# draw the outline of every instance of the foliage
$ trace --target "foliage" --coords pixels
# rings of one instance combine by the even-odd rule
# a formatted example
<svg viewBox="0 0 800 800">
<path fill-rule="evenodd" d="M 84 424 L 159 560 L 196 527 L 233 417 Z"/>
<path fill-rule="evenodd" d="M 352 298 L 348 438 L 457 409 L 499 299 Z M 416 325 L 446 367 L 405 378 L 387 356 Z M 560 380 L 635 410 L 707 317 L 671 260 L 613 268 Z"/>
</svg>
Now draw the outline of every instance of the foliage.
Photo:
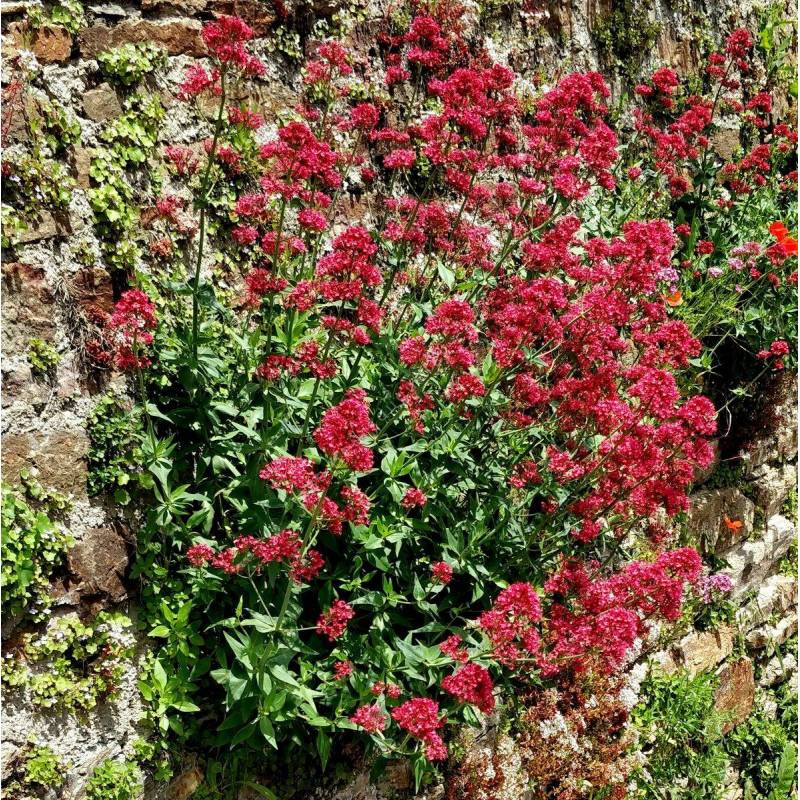
<svg viewBox="0 0 800 800">
<path fill-rule="evenodd" d="M 32 338 L 29 343 L 29 347 L 27 357 L 28 362 L 34 375 L 51 375 L 60 362 L 60 356 L 52 344 L 38 338 Z"/>
<path fill-rule="evenodd" d="M 50 747 L 38 745 L 31 740 L 12 759 L 10 773 L 3 778 L 3 796 L 9 800 L 32 800 L 42 796 L 42 792 L 48 790 L 58 790 L 64 782 L 66 766 L 55 754 Z"/>
<path fill-rule="evenodd" d="M 61 562 L 65 553 L 72 544 L 72 538 L 60 524 L 52 520 L 48 510 L 36 510 L 36 506 L 18 490 L 4 485 L 2 489 L 2 576 L 1 583 L 5 612 L 13 618 L 25 612 L 35 621 L 44 618 L 50 605 L 49 586 L 50 576 Z"/>
<path fill-rule="evenodd" d="M 166 53 L 162 48 L 151 42 L 142 43 L 127 43 L 118 47 L 99 53 L 97 58 L 102 74 L 108 79 L 123 86 L 128 87 L 138 83 L 146 76 L 163 67 L 166 62 Z"/>
<path fill-rule="evenodd" d="M 32 4 L 28 7 L 26 18 L 29 24 L 35 29 L 46 23 L 64 26 L 71 34 L 76 34 L 85 24 L 84 4 L 79 0 L 57 0 L 47 12 L 41 4 Z"/>
<path fill-rule="evenodd" d="M 96 149 L 88 172 L 93 183 L 87 195 L 95 217 L 95 228 L 103 246 L 109 266 L 127 272 L 136 265 L 140 250 L 133 235 L 140 216 L 134 200 L 135 195 L 127 171 L 143 169 L 158 140 L 160 123 L 164 115 L 163 105 L 157 95 L 135 94 L 125 100 L 125 112 L 102 131 L 101 138 L 106 146 Z"/>
<path fill-rule="evenodd" d="M 545 694 L 578 731 L 586 719 L 603 732 L 605 753 L 619 750 L 617 700 L 609 694 L 601 720 L 586 707 L 657 619 L 670 624 L 690 612 L 712 627 L 731 612 L 719 599 L 692 606 L 703 566 L 696 551 L 674 548 L 667 521 L 687 507 L 686 489 L 713 455 L 707 439 L 716 429 L 712 403 L 694 392 L 698 376 L 717 367 L 699 343 L 745 345 L 765 370 L 780 369 L 797 332 L 781 316 L 792 306 L 791 130 L 767 125 L 747 60 L 754 50 L 747 31 L 734 32 L 692 94 L 669 70 L 659 70 L 617 118 L 607 106 L 608 90 L 598 74 L 576 73 L 521 100 L 511 71 L 492 63 L 465 35 L 457 3 L 409 8 L 406 27 L 377 38 L 386 82 L 364 75 L 338 41 L 325 41 L 303 66 L 303 102 L 280 119 L 277 135 L 264 143 L 264 118 L 255 108 L 231 103 L 267 70 L 248 48 L 253 31 L 239 18 L 222 17 L 203 26 L 211 63 L 191 64 L 177 94 L 202 116 L 216 103 L 212 132 L 201 150 L 170 144 L 153 170 L 164 110 L 156 96 L 137 93 L 105 131 L 91 167 L 90 201 L 109 265 L 127 273 L 145 263 L 111 314 L 97 314 L 98 336 L 86 346 L 96 365 L 128 372 L 139 403 L 130 419 L 108 398 L 92 422 L 91 491 L 135 491 L 145 510 L 133 576 L 141 580 L 144 628 L 159 645 L 139 681 L 159 748 L 172 737 L 212 750 L 296 760 L 312 754 L 322 770 L 354 739 L 381 764 L 409 756 L 418 787 L 446 756 L 451 725 L 477 722 L 496 707 L 496 695 Z M 724 764 L 710 682 L 675 678 L 650 684 L 653 701 L 639 721 L 650 737 L 650 777 L 640 779 L 643 794 L 683 777 L 686 797 L 712 797 Z M 734 105 L 730 69 L 742 74 L 743 145 L 764 138 L 765 183 L 753 179 L 750 161 L 727 168 L 709 148 L 722 110 Z M 749 281 L 740 293 L 731 277 L 714 283 L 717 260 L 736 256 L 746 237 Z M 628 59 L 653 32 L 639 26 L 614 43 Z M 584 780 L 592 765 L 575 763 L 558 770 Z M 145 214 L 138 197 L 161 191 Z M 686 775 L 674 775 L 676 759 L 687 759 Z M 551 755 L 539 742 L 531 761 Z"/>
<path fill-rule="evenodd" d="M 31 89 L 26 71 L 21 67 L 3 93 L 3 101 L 12 108 L 3 116 L 3 136 L 7 134 L 7 127 L 14 114 L 24 114 L 24 123 L 28 134 L 23 145 L 4 149 L 2 176 L 3 200 L 3 247 L 9 247 L 18 243 L 23 232 L 40 223 L 45 212 L 60 214 L 68 209 L 75 183 L 63 161 L 66 150 L 80 140 L 80 124 L 57 104 Z"/>
<path fill-rule="evenodd" d="M 446 757 L 444 722 L 474 722 L 494 707 L 494 683 L 539 687 L 564 677 L 613 673 L 651 617 L 678 619 L 684 585 L 699 579 L 700 559 L 694 551 L 664 549 L 658 518 L 681 511 L 694 466 L 711 458 L 703 436 L 714 431 L 710 403 L 680 397 L 675 376 L 700 349 L 683 324 L 669 320 L 662 297 L 671 275 L 672 234 L 667 223 L 616 219 L 616 227 L 600 231 L 593 210 L 613 189 L 614 135 L 606 123 L 605 88 L 597 76 L 574 75 L 521 108 L 509 72 L 469 63 L 454 7 L 445 5 L 436 19 L 416 16 L 391 61 L 403 86 L 386 88 L 354 80 L 346 51 L 329 41 L 306 67 L 307 120 L 286 123 L 276 139 L 259 148 L 253 132 L 263 121 L 255 111 L 226 104 L 242 80 L 264 69 L 247 51 L 248 26 L 226 17 L 204 31 L 218 71 L 192 66 L 179 93 L 188 100 L 205 93 L 219 99 L 216 123 L 204 157 L 177 145 L 164 151 L 174 192 L 158 197 L 150 256 L 160 265 L 121 298 L 92 351 L 135 377 L 144 430 L 135 446 L 150 483 L 142 486 L 149 514 L 140 534 L 137 566 L 151 635 L 162 645 L 140 679 L 153 729 L 215 746 L 262 750 L 311 742 L 323 769 L 347 733 L 363 729 L 382 758 L 410 755 L 419 784 L 433 761 Z M 336 237 L 329 233 L 345 181 L 384 211 L 373 231 L 352 224 Z M 348 94 L 404 109 L 406 133 L 380 125 L 383 107 L 343 100 Z M 620 542 L 643 517 L 650 522 L 637 562 Z M 637 433 L 616 431 L 597 404 L 599 390 Z M 538 164 L 532 155 L 566 131 L 568 139 Z M 209 708 L 217 730 L 200 730 L 192 715 Z M 599 342 L 592 341 L 600 309 L 613 310 Z M 618 446 L 631 449 L 636 478 L 618 460 Z M 527 124 L 550 108 L 559 120 L 538 128 Z M 209 250 L 217 271 L 206 279 L 203 269 Z M 477 117 L 474 124 L 461 115 L 468 101 Z M 488 134 L 494 125 L 504 132 L 500 146 Z"/>
<path fill-rule="evenodd" d="M 141 774 L 136 764 L 131 762 L 107 759 L 95 769 L 87 784 L 86 800 L 135 800 L 140 796 L 142 779 Z"/>
<path fill-rule="evenodd" d="M 128 629 L 131 625 L 130 619 L 121 613 L 101 612 L 91 623 L 83 623 L 75 613 L 54 619 L 43 633 L 28 633 L 23 636 L 19 647 L 15 653 L 7 653 L 3 661 L 3 689 L 25 686 L 33 703 L 43 708 L 56 708 L 69 712 L 86 711 L 94 708 L 117 690 L 127 662 L 132 657 L 134 640 Z"/>
<path fill-rule="evenodd" d="M 725 744 L 726 750 L 740 771 L 746 790 L 752 798 L 771 798 L 773 793 L 777 791 L 777 797 L 788 797 L 794 778 L 793 767 L 788 786 L 781 792 L 778 785 L 784 782 L 781 771 L 788 768 L 780 766 L 783 759 L 790 760 L 791 756 L 786 747 L 795 743 L 797 736 L 797 718 L 796 714 L 797 696 L 795 691 L 786 698 L 785 704 L 776 717 L 769 716 L 762 705 L 726 737 Z"/>
<path fill-rule="evenodd" d="M 702 673 L 691 679 L 684 671 L 668 676 L 653 675 L 643 684 L 640 702 L 633 710 L 633 719 L 640 732 L 643 753 L 646 757 L 646 764 L 635 778 L 638 796 L 645 798 L 661 798 L 663 787 L 673 788 L 672 797 L 696 800 L 719 798 L 728 763 L 721 735 L 722 719 L 714 707 L 715 677 Z"/>
<path fill-rule="evenodd" d="M 139 412 L 125 407 L 114 394 L 110 393 L 99 399 L 87 417 L 86 423 L 90 444 L 87 456 L 88 467 L 87 486 L 90 495 L 105 493 L 113 494 L 116 502 L 124 505 L 129 501 L 128 486 L 132 480 L 138 480 L 140 476 L 138 465 L 140 458 L 137 435 L 140 430 Z"/>
</svg>

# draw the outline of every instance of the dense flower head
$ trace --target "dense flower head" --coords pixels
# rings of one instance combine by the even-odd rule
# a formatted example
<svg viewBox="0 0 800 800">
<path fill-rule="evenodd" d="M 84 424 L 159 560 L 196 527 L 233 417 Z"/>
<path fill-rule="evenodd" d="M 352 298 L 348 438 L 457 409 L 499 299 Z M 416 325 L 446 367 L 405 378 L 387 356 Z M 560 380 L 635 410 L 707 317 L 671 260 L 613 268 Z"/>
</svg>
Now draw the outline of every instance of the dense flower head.
<svg viewBox="0 0 800 800">
<path fill-rule="evenodd" d="M 140 289 L 130 289 L 123 293 L 110 316 L 104 323 L 111 339 L 113 362 L 116 368 L 122 370 L 141 369 L 151 364 L 145 349 L 153 342 L 153 331 L 158 323 L 155 306 L 148 296 Z"/>
<path fill-rule="evenodd" d="M 435 562 L 431 567 L 431 576 L 434 581 L 445 585 L 451 582 L 453 575 L 453 570 L 450 565 L 443 561 Z"/>
<path fill-rule="evenodd" d="M 336 599 L 331 605 L 329 609 L 321 614 L 317 623 L 316 629 L 319 634 L 327 637 L 331 642 L 341 637 L 347 627 L 348 622 L 355 616 L 355 612 L 349 604 L 341 599 Z"/>
<path fill-rule="evenodd" d="M 424 506 L 427 501 L 427 496 L 423 491 L 415 487 L 407 489 L 401 501 L 402 506 L 407 509 Z"/>
<path fill-rule="evenodd" d="M 495 708 L 494 687 L 489 672 L 483 667 L 474 663 L 469 663 L 457 670 L 453 675 L 447 676 L 442 680 L 442 688 L 457 698 L 460 702 L 474 705 L 481 711 L 488 714 Z"/>
<path fill-rule="evenodd" d="M 360 706 L 350 718 L 353 723 L 359 726 L 369 733 L 376 733 L 384 730 L 386 725 L 387 719 L 385 714 L 377 704 Z"/>
<path fill-rule="evenodd" d="M 314 432 L 314 439 L 322 452 L 330 456 L 339 456 L 352 471 L 367 471 L 372 467 L 373 457 L 371 450 L 360 442 L 362 438 L 377 430 L 369 417 L 369 409 L 366 402 L 366 394 L 361 388 L 348 390 L 341 403 L 327 410 L 323 415 L 320 425 Z"/>
<path fill-rule="evenodd" d="M 413 698 L 391 710 L 391 716 L 402 729 L 424 742 L 426 757 L 430 760 L 444 760 L 447 756 L 447 750 L 441 737 L 437 732 L 445 723 L 445 719 L 439 717 L 439 704 L 435 701 L 428 698 Z"/>
</svg>

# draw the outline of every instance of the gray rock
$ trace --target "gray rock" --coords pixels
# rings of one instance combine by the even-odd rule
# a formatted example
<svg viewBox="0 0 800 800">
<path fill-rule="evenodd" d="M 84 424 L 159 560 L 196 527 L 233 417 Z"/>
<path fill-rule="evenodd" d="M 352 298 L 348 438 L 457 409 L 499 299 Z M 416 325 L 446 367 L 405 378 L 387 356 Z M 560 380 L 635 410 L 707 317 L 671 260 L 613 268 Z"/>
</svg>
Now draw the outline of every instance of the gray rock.
<svg viewBox="0 0 800 800">
<path fill-rule="evenodd" d="M 722 554 L 729 566 L 723 571 L 733 579 L 732 597 L 736 598 L 747 592 L 757 588 L 773 573 L 778 562 L 786 555 L 796 535 L 795 525 L 783 516 L 775 515 L 768 520 L 765 533 L 759 538 L 743 543 Z"/>
</svg>

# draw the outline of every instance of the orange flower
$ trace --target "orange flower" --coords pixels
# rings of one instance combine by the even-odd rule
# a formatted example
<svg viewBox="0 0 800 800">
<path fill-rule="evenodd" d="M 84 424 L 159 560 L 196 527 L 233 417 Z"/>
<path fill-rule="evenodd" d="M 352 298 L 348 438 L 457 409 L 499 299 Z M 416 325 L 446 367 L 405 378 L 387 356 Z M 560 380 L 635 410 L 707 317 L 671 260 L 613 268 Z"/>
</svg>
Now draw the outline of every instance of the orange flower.
<svg viewBox="0 0 800 800">
<path fill-rule="evenodd" d="M 678 306 L 682 304 L 682 293 L 679 289 L 673 293 L 669 295 L 664 296 L 664 300 L 669 306 L 674 307 Z"/>
<path fill-rule="evenodd" d="M 778 241 L 782 241 L 788 234 L 788 230 L 784 224 L 779 221 L 772 222 L 769 227 L 769 230 L 772 236 L 776 238 Z"/>
<path fill-rule="evenodd" d="M 787 256 L 793 255 L 798 256 L 798 240 L 793 237 L 785 236 L 780 242 Z"/>
<path fill-rule="evenodd" d="M 740 520 L 732 520 L 725 514 L 724 519 L 725 524 L 729 531 L 733 533 L 738 533 L 742 527 L 744 523 Z"/>
</svg>

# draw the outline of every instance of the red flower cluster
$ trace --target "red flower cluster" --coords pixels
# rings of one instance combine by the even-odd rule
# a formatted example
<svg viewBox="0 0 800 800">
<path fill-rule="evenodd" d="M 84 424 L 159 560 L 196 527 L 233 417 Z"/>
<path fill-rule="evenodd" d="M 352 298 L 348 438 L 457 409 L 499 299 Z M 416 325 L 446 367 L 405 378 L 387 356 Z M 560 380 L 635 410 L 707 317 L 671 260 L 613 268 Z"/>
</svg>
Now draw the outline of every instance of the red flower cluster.
<svg viewBox="0 0 800 800">
<path fill-rule="evenodd" d="M 371 422 L 364 390 L 355 388 L 347 391 L 342 402 L 326 411 L 323 415 L 320 425 L 314 432 L 314 439 L 321 451 L 327 455 L 340 458 L 351 470 L 362 472 L 372 469 L 373 459 L 372 451 L 360 442 L 361 438 L 368 435 L 376 430 L 375 425 Z"/>
<path fill-rule="evenodd" d="M 324 565 L 324 558 L 317 550 L 310 548 L 304 553 L 301 539 L 296 531 L 286 529 L 265 539 L 248 536 L 242 536 L 235 538 L 233 546 L 217 552 L 210 546 L 203 544 L 192 545 L 186 552 L 186 558 L 192 566 L 199 567 L 208 564 L 231 575 L 238 574 L 244 566 L 257 568 L 272 563 L 282 563 L 287 565 L 290 578 L 297 583 L 311 581 L 317 575 Z"/>
<path fill-rule="evenodd" d="M 337 599 L 332 604 L 329 609 L 320 615 L 316 627 L 317 633 L 325 636 L 332 642 L 342 636 L 346 629 L 348 623 L 355 615 L 355 613 L 350 605 L 343 600 Z"/>
<path fill-rule="evenodd" d="M 377 704 L 360 706 L 350 718 L 352 722 L 361 727 L 367 732 L 372 733 L 383 731 L 386 725 L 387 719 L 384 713 Z"/>
<path fill-rule="evenodd" d="M 125 371 L 147 367 L 151 363 L 146 351 L 153 341 L 153 332 L 158 322 L 154 304 L 145 293 L 137 289 L 132 289 L 123 293 L 110 316 L 98 308 L 94 313 L 95 320 L 103 329 L 103 338 L 91 340 L 87 344 L 87 352 L 98 364 L 105 365 L 112 364 L 116 369 Z"/>
<path fill-rule="evenodd" d="M 494 687 L 488 671 L 484 668 L 474 663 L 470 663 L 457 670 L 454 674 L 443 679 L 441 685 L 444 690 L 457 698 L 460 702 L 474 705 L 484 713 L 491 713 L 495 706 L 495 699 L 493 695 Z"/>
<path fill-rule="evenodd" d="M 437 702 L 427 698 L 414 698 L 405 702 L 391 711 L 392 718 L 397 722 L 399 726 L 424 743 L 426 756 L 430 761 L 447 759 L 447 750 L 441 737 L 437 732 L 447 721 L 443 718 L 439 718 L 439 706 Z"/>
<path fill-rule="evenodd" d="M 490 610 L 483 613 L 478 620 L 479 627 L 488 635 L 491 642 L 494 656 L 500 663 L 513 668 L 525 654 L 533 655 L 538 652 L 540 641 L 539 631 L 534 624 L 542 619 L 541 603 L 533 587 L 526 583 L 515 583 L 503 590 L 498 597 Z"/>
</svg>

